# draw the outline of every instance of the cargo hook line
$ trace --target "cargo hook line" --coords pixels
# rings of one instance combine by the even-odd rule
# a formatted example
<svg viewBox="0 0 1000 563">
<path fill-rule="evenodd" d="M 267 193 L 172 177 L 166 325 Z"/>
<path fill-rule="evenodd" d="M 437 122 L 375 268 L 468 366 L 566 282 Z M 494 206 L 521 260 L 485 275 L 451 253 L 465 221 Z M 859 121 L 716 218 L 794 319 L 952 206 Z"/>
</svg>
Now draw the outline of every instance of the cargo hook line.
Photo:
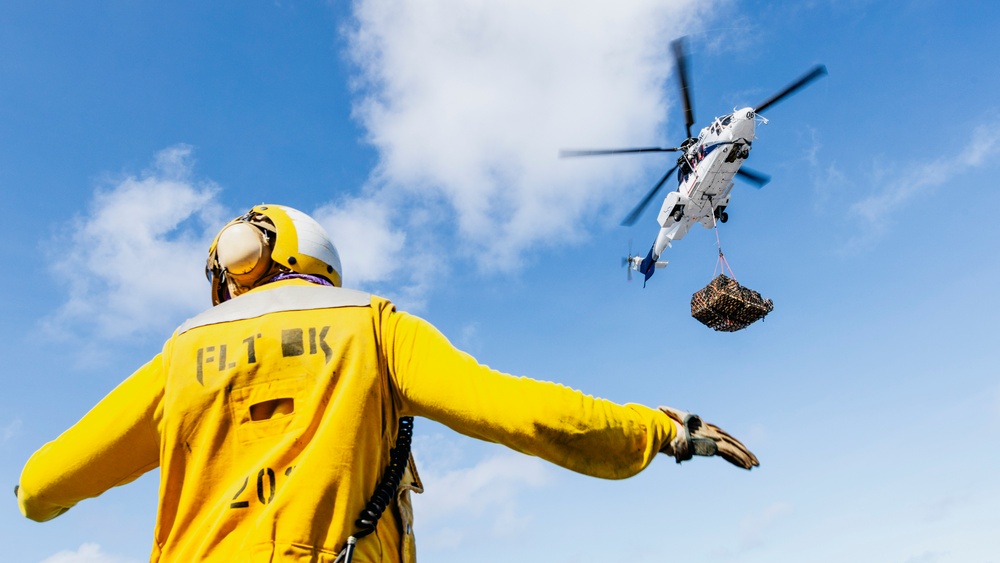
<svg viewBox="0 0 1000 563">
<path fill-rule="evenodd" d="M 713 273 L 713 278 L 717 276 L 716 272 L 724 274 L 726 269 L 728 269 L 730 276 L 733 280 L 737 279 L 726 259 L 722 249 L 720 236 L 714 207 L 714 203 L 711 196 L 709 194 L 708 198 L 713 210 L 711 215 L 713 219 L 713 228 L 715 232 L 717 242 L 718 254 L 718 258 Z"/>
</svg>

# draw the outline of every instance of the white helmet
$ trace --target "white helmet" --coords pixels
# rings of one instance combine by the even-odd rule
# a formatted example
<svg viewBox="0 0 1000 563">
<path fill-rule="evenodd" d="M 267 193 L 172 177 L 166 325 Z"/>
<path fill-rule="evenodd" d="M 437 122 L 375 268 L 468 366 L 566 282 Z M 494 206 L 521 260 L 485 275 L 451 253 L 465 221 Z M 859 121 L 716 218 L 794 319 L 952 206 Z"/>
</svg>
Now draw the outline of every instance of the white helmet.
<svg viewBox="0 0 1000 563">
<path fill-rule="evenodd" d="M 216 305 L 249 289 L 281 272 L 290 272 L 321 277 L 339 288 L 342 284 L 342 270 L 338 252 L 323 227 L 311 217 L 293 208 L 277 205 L 257 205 L 242 216 L 231 221 L 218 233 L 209 250 L 206 273 L 212 284 L 212 301 Z"/>
</svg>

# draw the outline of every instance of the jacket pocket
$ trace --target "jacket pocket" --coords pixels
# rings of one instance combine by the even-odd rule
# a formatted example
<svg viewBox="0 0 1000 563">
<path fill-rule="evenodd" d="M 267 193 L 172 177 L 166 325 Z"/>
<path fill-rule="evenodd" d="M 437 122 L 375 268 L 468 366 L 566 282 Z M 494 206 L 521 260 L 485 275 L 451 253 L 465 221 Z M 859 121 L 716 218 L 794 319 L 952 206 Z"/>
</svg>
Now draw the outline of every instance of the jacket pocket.
<svg viewBox="0 0 1000 563">
<path fill-rule="evenodd" d="M 293 378 L 269 381 L 259 383 L 232 390 L 229 396 L 230 409 L 237 436 L 241 443 L 248 443 L 276 436 L 301 429 L 308 421 L 304 414 L 300 414 L 307 409 L 306 401 L 313 377 L 309 376 L 301 376 Z"/>
</svg>

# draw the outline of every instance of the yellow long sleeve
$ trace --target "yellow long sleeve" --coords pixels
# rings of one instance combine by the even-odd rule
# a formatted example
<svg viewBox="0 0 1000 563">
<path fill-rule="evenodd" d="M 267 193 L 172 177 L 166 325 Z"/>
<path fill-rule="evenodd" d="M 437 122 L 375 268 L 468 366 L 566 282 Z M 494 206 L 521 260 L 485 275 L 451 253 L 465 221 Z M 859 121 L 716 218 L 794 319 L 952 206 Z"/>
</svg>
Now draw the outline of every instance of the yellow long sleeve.
<svg viewBox="0 0 1000 563">
<path fill-rule="evenodd" d="M 384 340 L 392 348 L 386 350 L 394 382 L 398 389 L 402 413 L 430 418 L 466 435 L 505 445 L 521 452 L 537 456 L 569 469 L 592 476 L 615 479 L 632 476 L 648 466 L 660 449 L 674 437 L 675 426 L 662 412 L 637 404 L 619 405 L 558 384 L 505 374 L 481 365 L 472 357 L 454 348 L 443 335 L 428 323 L 416 317 L 383 308 L 382 317 L 388 337 Z"/>
<path fill-rule="evenodd" d="M 112 487 L 130 482 L 159 464 L 159 439 L 156 429 L 157 412 L 163 387 L 159 354 L 113 390 L 76 424 L 33 454 L 24 467 L 19 483 L 18 500 L 21 512 L 31 520 L 46 521 L 60 515 L 84 499 L 94 497 Z"/>
</svg>

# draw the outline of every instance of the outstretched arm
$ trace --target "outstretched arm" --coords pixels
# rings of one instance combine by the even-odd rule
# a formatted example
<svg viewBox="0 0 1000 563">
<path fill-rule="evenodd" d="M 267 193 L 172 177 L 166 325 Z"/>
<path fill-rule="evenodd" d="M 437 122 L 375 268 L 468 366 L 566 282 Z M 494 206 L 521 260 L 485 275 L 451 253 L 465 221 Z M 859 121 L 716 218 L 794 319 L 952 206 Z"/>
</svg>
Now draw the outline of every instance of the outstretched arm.
<svg viewBox="0 0 1000 563">
<path fill-rule="evenodd" d="M 661 449 L 671 442 L 676 434 L 675 424 L 664 412 L 635 404 L 621 405 L 591 396 L 558 384 L 505 374 L 481 365 L 471 356 L 454 348 L 443 335 L 427 322 L 411 315 L 383 310 L 382 315 L 385 340 L 382 345 L 389 362 L 389 369 L 398 394 L 402 414 L 422 416 L 438 421 L 463 434 L 504 445 L 544 459 L 578 472 L 598 477 L 616 479 L 632 476 L 647 466 Z"/>
<path fill-rule="evenodd" d="M 159 464 L 159 439 L 155 421 L 163 389 L 159 355 L 113 390 L 75 425 L 33 454 L 24 467 L 17 490 L 18 503 L 22 514 L 33 520 L 46 521 L 61 515 L 83 499 L 97 496 L 112 487 L 132 481 Z"/>
</svg>

